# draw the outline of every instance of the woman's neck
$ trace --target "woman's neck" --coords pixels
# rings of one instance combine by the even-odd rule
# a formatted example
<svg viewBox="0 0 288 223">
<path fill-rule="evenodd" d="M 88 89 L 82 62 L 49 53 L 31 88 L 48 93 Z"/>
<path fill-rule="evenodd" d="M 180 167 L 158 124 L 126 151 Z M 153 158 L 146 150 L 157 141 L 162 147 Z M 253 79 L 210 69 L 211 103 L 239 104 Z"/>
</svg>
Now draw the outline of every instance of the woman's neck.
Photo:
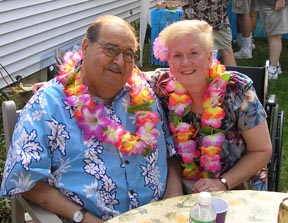
<svg viewBox="0 0 288 223">
<path fill-rule="evenodd" d="M 203 112 L 203 106 L 202 102 L 203 98 L 203 95 L 206 91 L 208 86 L 206 85 L 200 89 L 198 88 L 199 89 L 191 88 L 195 90 L 189 91 L 188 92 L 192 100 L 192 103 L 191 108 L 192 112 L 199 114 L 202 114 Z"/>
<path fill-rule="evenodd" d="M 194 113 L 202 115 L 200 114 L 202 114 L 204 109 L 203 110 L 202 99 L 202 95 L 199 95 L 191 97 L 191 94 L 190 96 L 192 100 L 191 109 L 191 111 Z"/>
</svg>

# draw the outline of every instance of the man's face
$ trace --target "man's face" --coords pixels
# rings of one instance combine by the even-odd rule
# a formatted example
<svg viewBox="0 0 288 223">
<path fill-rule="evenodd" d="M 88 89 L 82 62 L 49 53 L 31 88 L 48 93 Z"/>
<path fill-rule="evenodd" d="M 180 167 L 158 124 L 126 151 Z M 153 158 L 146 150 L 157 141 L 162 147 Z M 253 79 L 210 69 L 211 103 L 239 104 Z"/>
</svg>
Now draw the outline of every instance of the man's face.
<svg viewBox="0 0 288 223">
<path fill-rule="evenodd" d="M 81 69 L 81 73 L 83 81 L 89 88 L 89 92 L 94 96 L 99 96 L 104 99 L 109 98 L 113 98 L 125 84 L 130 76 L 134 65 L 134 60 L 130 61 L 124 60 L 124 53 L 127 59 L 135 50 L 136 40 L 132 32 L 122 25 L 116 24 L 110 24 L 104 26 L 102 29 L 97 42 L 91 43 L 86 39 L 82 42 L 83 58 L 83 63 Z M 119 54 L 115 53 L 118 49 Z M 114 57 L 112 55 L 114 51 Z"/>
</svg>

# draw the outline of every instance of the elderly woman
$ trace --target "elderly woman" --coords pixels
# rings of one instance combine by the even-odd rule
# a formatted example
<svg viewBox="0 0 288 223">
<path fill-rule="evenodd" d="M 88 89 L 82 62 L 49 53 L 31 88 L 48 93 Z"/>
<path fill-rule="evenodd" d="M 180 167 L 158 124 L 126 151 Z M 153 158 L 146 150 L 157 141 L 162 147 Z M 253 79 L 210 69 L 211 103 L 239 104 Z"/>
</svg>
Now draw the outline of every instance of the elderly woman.
<svg viewBox="0 0 288 223">
<path fill-rule="evenodd" d="M 183 181 L 187 192 L 214 191 L 226 190 L 236 188 L 266 190 L 266 165 L 270 158 L 272 149 L 265 111 L 257 97 L 251 81 L 246 75 L 235 72 L 226 72 L 225 67 L 212 59 L 213 45 L 212 27 L 202 20 L 184 20 L 172 24 L 164 29 L 154 43 L 154 56 L 162 61 L 168 61 L 170 69 L 155 75 L 155 89 L 159 97 L 163 98 L 163 103 L 167 110 L 171 129 L 177 149 L 177 153 L 181 159 Z"/>
</svg>

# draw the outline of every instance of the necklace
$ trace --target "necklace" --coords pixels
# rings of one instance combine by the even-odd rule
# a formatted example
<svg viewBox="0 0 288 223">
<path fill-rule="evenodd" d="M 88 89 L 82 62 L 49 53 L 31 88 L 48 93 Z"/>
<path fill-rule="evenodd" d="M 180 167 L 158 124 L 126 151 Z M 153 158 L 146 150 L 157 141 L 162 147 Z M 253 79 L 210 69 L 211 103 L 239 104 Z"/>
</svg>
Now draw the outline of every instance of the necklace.
<svg viewBox="0 0 288 223">
<path fill-rule="evenodd" d="M 169 81 L 166 86 L 166 89 L 169 94 L 168 106 L 169 112 L 169 122 L 171 131 L 175 140 L 176 148 L 177 153 L 180 155 L 183 169 L 182 174 L 186 179 L 213 178 L 218 178 L 221 171 L 220 153 L 222 149 L 222 144 L 225 139 L 225 131 L 221 130 L 222 121 L 225 116 L 225 110 L 221 107 L 228 82 L 230 78 L 230 74 L 225 72 L 225 66 L 221 65 L 218 61 L 214 61 L 210 67 L 209 72 L 209 77 L 207 81 L 209 85 L 202 98 L 203 113 L 200 119 L 202 124 L 198 132 L 192 124 L 183 121 L 184 116 L 188 114 L 191 110 L 192 101 L 186 90 L 179 82 L 174 79 Z M 196 136 L 200 140 L 195 140 Z"/>
<path fill-rule="evenodd" d="M 88 140 L 92 138 L 96 138 L 105 143 L 112 143 L 119 151 L 128 155 L 136 155 L 140 154 L 147 155 L 157 146 L 157 138 L 160 134 L 160 133 L 155 124 L 159 121 L 159 119 L 156 113 L 152 111 L 153 97 L 149 87 L 145 84 L 146 82 L 144 76 L 138 68 L 133 68 L 133 71 L 127 83 L 131 86 L 129 93 L 130 95 L 131 105 L 128 109 L 128 112 L 135 114 L 136 130 L 134 135 L 129 131 L 125 130 L 124 126 L 117 122 L 110 119 L 109 115 L 105 115 L 105 106 L 101 103 L 95 103 L 88 91 L 88 87 L 81 83 L 79 74 L 80 66 L 75 69 L 76 65 L 82 58 L 82 54 L 78 52 L 74 54 L 69 52 L 67 55 L 64 55 L 64 63 L 59 66 L 60 71 L 57 77 L 59 81 L 63 83 L 66 103 L 72 107 L 74 112 L 74 116 L 77 121 L 77 125 L 81 128 L 83 132 L 84 140 Z"/>
</svg>

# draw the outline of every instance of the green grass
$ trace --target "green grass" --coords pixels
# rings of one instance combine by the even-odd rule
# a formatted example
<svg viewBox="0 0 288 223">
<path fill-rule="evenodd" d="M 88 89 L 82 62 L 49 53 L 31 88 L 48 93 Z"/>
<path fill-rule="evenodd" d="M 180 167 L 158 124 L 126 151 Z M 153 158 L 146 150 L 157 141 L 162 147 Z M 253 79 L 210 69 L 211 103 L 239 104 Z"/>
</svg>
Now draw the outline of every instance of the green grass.
<svg viewBox="0 0 288 223">
<path fill-rule="evenodd" d="M 282 73 L 278 79 L 279 80 L 269 80 L 268 87 L 268 94 L 274 94 L 277 96 L 280 109 L 284 111 L 284 121 L 288 119 L 288 107 L 287 98 L 288 78 L 288 44 L 288 40 L 283 39 L 282 44 L 283 44 L 283 48 L 280 60 L 280 64 L 282 65 Z M 256 67 L 265 65 L 265 61 L 269 58 L 269 52 L 268 43 L 266 38 L 256 38 L 254 41 L 256 47 L 253 51 L 253 59 L 245 59 L 237 60 L 237 65 L 242 66 L 254 66 Z M 283 152 L 281 165 L 280 184 L 280 190 L 284 192 L 288 192 L 288 135 L 288 128 L 284 122 L 283 145 L 282 150 Z M 151 39 L 147 38 L 143 54 L 143 58 L 144 58 L 142 70 L 146 71 L 153 70 L 159 66 L 152 65 L 149 63 L 150 49 L 150 40 Z M 239 49 L 235 46 L 233 46 L 235 51 Z"/>
</svg>

